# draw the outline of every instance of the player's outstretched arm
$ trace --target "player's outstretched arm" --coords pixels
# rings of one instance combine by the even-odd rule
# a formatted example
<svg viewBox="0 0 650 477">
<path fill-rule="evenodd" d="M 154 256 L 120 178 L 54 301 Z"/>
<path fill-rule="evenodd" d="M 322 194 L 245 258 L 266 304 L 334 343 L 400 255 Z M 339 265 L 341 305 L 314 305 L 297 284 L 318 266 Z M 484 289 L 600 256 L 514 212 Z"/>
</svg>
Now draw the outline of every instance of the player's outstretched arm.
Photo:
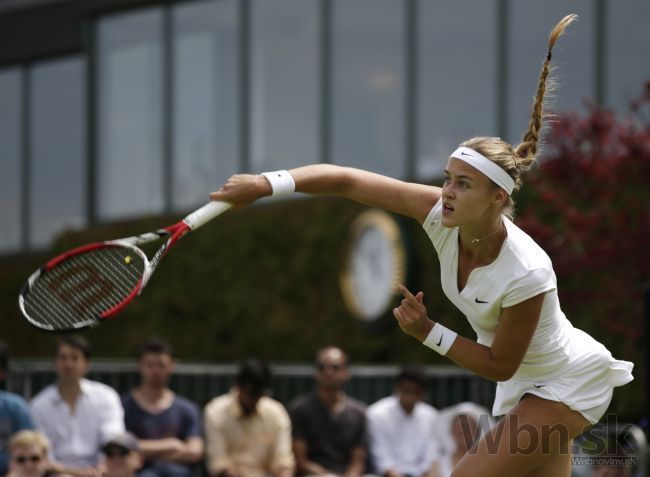
<svg viewBox="0 0 650 477">
<path fill-rule="evenodd" d="M 423 222 L 430 210 L 440 197 L 441 188 L 402 181 L 363 170 L 327 164 L 317 164 L 298 168 L 289 171 L 295 183 L 295 191 L 310 194 L 336 195 L 348 198 L 357 202 L 395 212 Z M 228 202 L 240 207 L 248 204 L 262 197 L 271 195 L 273 191 L 270 182 L 262 175 L 241 174 L 232 176 L 219 190 L 210 194 L 210 199 Z"/>
</svg>

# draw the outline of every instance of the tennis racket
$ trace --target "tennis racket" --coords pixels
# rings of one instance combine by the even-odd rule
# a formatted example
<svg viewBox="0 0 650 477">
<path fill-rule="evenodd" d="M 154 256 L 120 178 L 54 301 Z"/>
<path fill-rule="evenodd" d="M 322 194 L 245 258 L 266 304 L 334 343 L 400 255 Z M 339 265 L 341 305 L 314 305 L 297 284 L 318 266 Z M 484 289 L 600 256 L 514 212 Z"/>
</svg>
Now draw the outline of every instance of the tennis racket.
<svg viewBox="0 0 650 477">
<path fill-rule="evenodd" d="M 207 204 L 193 212 L 177 223 L 157 231 L 116 240 L 94 243 L 76 248 L 55 257 L 30 276 L 20 292 L 19 307 L 25 319 L 34 326 L 47 331 L 77 330 L 97 325 L 104 319 L 113 317 L 123 310 L 136 296 L 140 295 L 162 258 L 177 241 L 188 232 L 196 229 L 230 208 L 232 204 L 214 201 Z M 150 260 L 138 246 L 160 239 L 166 239 Z"/>
</svg>

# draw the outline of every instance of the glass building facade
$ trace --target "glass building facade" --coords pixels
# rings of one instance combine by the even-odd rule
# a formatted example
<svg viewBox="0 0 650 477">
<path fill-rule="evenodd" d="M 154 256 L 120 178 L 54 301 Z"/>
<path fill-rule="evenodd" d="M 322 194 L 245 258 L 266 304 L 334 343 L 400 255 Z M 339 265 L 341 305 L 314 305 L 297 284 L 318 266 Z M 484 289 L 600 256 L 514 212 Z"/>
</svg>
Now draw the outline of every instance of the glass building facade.
<svg viewBox="0 0 650 477">
<path fill-rule="evenodd" d="M 0 64 L 0 255 L 45 249 L 56 235 L 68 229 L 145 215 L 186 211 L 206 201 L 209 193 L 234 172 L 258 172 L 321 162 L 359 167 L 401 178 L 427 181 L 441 174 L 449 151 L 467 136 L 497 135 L 515 143 L 525 129 L 550 28 L 568 12 L 565 1 L 443 0 L 192 0 L 107 12 L 89 17 L 85 24 L 88 40 L 79 52 Z M 559 44 L 553 57 L 560 86 L 552 107 L 557 111 L 580 110 L 586 98 L 622 112 L 650 77 L 650 4 L 645 0 L 576 0 L 569 7 L 581 17 Z"/>
</svg>

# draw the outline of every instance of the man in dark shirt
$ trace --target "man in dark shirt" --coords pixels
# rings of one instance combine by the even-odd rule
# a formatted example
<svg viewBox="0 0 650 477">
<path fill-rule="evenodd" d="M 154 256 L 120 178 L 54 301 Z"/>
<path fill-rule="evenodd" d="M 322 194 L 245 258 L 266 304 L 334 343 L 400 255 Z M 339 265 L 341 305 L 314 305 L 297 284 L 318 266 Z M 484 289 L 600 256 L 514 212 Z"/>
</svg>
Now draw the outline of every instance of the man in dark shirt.
<svg viewBox="0 0 650 477">
<path fill-rule="evenodd" d="M 292 423 L 293 445 L 299 475 L 344 475 L 348 477 L 364 475 L 367 453 L 366 420 L 364 404 L 346 395 L 344 387 L 350 376 L 347 364 L 347 356 L 340 348 L 329 346 L 318 351 L 316 358 L 316 388 L 315 392 L 296 398 L 289 407 Z"/>
<path fill-rule="evenodd" d="M 141 384 L 123 397 L 126 429 L 134 434 L 139 440 L 139 448 L 145 460 L 144 466 L 138 475 L 146 477 L 189 477 L 193 474 L 194 466 L 201 461 L 204 447 L 202 436 L 200 410 L 195 403 L 174 393 L 168 386 L 169 380 L 174 369 L 174 362 L 170 345 L 161 339 L 153 338 L 144 344 L 140 352 L 138 367 L 141 378 Z"/>
</svg>

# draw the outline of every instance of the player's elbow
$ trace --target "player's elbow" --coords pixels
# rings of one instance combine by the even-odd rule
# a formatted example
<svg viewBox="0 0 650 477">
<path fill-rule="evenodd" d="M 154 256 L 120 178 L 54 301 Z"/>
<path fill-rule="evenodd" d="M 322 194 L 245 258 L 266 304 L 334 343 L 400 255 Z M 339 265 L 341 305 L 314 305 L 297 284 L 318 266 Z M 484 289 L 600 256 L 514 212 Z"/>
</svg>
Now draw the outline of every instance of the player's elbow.
<svg viewBox="0 0 650 477">
<path fill-rule="evenodd" d="M 516 369 L 511 370 L 509 369 L 497 369 L 499 370 L 495 370 L 493 377 L 494 380 L 500 382 L 508 381 L 510 379 L 514 376 Z"/>
<path fill-rule="evenodd" d="M 507 381 L 513 377 L 519 367 L 520 362 L 509 360 L 498 361 L 493 359 L 492 379 L 500 382 Z"/>
</svg>

